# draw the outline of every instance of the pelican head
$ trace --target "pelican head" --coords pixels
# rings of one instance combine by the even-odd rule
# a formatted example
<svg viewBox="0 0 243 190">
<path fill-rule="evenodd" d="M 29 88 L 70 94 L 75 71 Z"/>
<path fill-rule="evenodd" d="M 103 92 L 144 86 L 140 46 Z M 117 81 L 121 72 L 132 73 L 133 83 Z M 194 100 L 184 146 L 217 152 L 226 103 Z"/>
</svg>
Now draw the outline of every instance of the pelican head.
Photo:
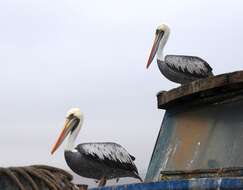
<svg viewBox="0 0 243 190">
<path fill-rule="evenodd" d="M 51 151 L 51 154 L 53 154 L 58 148 L 62 143 L 66 137 L 70 134 L 70 137 L 74 137 L 73 140 L 76 138 L 81 127 L 83 122 L 83 114 L 81 113 L 79 108 L 72 108 L 67 112 L 66 119 L 64 123 L 64 126 L 58 138 Z"/>
<path fill-rule="evenodd" d="M 164 24 L 162 24 L 158 26 L 156 30 L 155 37 L 151 52 L 148 60 L 147 65 L 146 67 L 148 68 L 152 61 L 153 61 L 154 57 L 156 54 L 156 52 L 159 59 L 163 59 L 163 49 L 168 39 L 170 32 L 170 30 L 168 26 Z"/>
</svg>

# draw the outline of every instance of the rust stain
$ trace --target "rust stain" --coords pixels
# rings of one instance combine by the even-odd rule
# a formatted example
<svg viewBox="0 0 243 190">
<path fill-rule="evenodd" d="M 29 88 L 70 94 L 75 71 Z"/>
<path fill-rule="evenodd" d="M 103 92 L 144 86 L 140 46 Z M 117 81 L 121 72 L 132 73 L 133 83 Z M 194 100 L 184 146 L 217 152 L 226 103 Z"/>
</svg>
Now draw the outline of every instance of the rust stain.
<svg viewBox="0 0 243 190">
<path fill-rule="evenodd" d="M 161 180 L 178 179 L 182 179 L 201 178 L 206 178 L 225 177 L 242 177 L 243 175 L 243 168 L 241 167 L 231 167 L 227 168 L 223 168 L 205 169 L 192 170 L 172 171 L 161 171 Z"/>
<path fill-rule="evenodd" d="M 173 155 L 171 159 L 171 163 L 173 163 L 174 167 L 178 169 L 186 169 L 184 168 L 191 169 L 196 169 L 192 166 L 195 165 L 198 160 L 200 156 L 200 152 L 196 152 L 196 151 L 200 151 L 205 146 L 205 142 L 207 141 L 209 134 L 209 128 L 208 124 L 207 119 L 204 118 L 199 115 L 192 112 L 187 112 L 179 115 L 177 121 L 176 126 L 175 135 L 179 140 L 179 144 L 177 149 Z M 197 154 L 199 155 L 194 155 Z"/>
</svg>

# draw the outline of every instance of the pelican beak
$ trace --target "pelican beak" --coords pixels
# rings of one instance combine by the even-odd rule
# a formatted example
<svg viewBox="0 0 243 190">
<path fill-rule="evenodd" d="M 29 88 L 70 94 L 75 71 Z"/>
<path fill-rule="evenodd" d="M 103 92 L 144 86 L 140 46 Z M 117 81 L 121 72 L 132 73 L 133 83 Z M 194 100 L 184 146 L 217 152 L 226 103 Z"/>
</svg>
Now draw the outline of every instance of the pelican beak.
<svg viewBox="0 0 243 190">
<path fill-rule="evenodd" d="M 72 129 L 73 125 L 73 118 L 68 117 L 65 122 L 64 125 L 64 126 L 58 138 L 51 151 L 51 154 L 53 154 L 58 148 L 62 143 Z"/>
<path fill-rule="evenodd" d="M 148 69 L 148 68 L 153 60 L 155 55 L 156 55 L 159 45 L 161 39 L 162 39 L 164 33 L 163 31 L 161 32 L 156 32 L 156 33 L 153 45 L 151 51 L 147 64 L 146 68 Z"/>
</svg>

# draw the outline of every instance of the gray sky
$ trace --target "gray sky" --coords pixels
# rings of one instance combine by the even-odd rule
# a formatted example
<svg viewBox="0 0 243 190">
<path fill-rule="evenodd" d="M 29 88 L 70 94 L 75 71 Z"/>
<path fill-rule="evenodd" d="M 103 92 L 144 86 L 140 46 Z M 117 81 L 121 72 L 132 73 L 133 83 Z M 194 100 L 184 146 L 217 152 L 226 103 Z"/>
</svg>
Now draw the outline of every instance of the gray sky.
<svg viewBox="0 0 243 190">
<path fill-rule="evenodd" d="M 49 164 L 60 167 L 67 168 L 63 155 L 63 145 L 54 156 L 50 156 L 50 149 L 62 127 L 66 111 L 72 107 L 79 107 L 85 115 L 85 122 L 76 142 L 114 141 L 121 144 L 132 154 L 136 157 L 136 164 L 140 170 L 145 170 L 148 165 L 164 112 L 156 108 L 156 93 L 161 90 L 167 90 L 177 85 L 162 77 L 155 63 L 147 71 L 145 67 L 154 36 L 155 29 L 159 23 L 167 23 L 171 29 L 171 35 L 165 50 L 165 54 L 177 54 L 196 55 L 206 59 L 214 69 L 215 74 L 233 71 L 242 69 L 243 65 L 242 43 L 243 39 L 243 22 L 242 1 L 203 0 L 199 1 L 191 0 L 130 1 L 98 0 L 85 1 L 79 0 L 60 0 L 56 1 L 44 0 L 9 0 L 0 2 L 0 84 L 1 88 L 0 109 L 0 145 L 1 153 L 0 166 L 40 164 Z"/>
</svg>

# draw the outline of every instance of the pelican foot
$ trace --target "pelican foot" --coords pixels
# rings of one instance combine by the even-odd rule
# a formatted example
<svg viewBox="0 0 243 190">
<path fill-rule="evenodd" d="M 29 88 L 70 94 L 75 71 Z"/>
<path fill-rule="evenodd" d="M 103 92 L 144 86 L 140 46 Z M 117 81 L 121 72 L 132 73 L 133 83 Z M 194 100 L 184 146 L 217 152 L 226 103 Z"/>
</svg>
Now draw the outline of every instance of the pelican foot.
<svg viewBox="0 0 243 190">
<path fill-rule="evenodd" d="M 105 176 L 101 178 L 99 183 L 98 186 L 98 187 L 102 187 L 106 185 L 107 179 Z"/>
</svg>

